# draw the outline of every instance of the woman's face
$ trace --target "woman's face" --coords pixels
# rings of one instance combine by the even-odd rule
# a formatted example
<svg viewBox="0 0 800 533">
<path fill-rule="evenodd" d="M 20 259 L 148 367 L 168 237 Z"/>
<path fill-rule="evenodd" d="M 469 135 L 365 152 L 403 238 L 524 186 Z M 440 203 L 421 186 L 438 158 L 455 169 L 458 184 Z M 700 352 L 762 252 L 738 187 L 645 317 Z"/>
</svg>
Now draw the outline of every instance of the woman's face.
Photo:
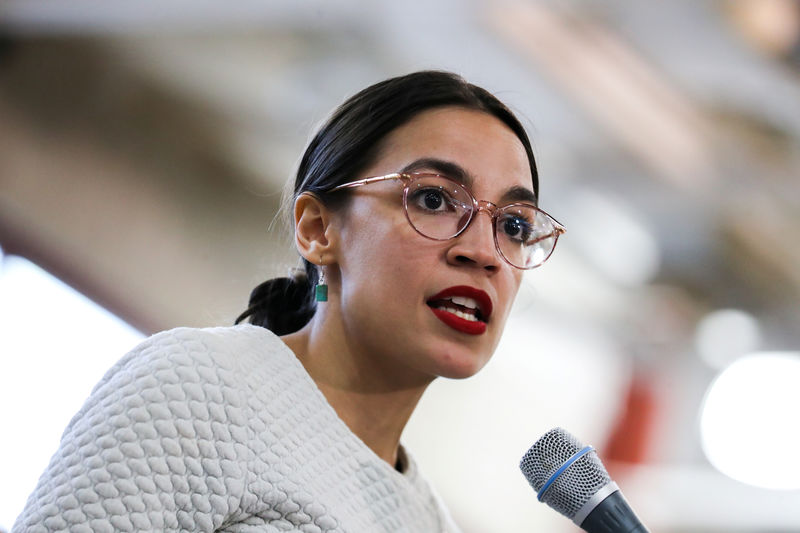
<svg viewBox="0 0 800 533">
<path fill-rule="evenodd" d="M 491 220 L 485 213 L 478 213 L 464 233 L 448 241 L 433 241 L 418 234 L 406 220 L 402 202 L 403 184 L 397 179 L 351 189 L 351 203 L 336 217 L 340 242 L 333 289 L 339 294 L 329 304 L 339 305 L 347 344 L 360 353 L 380 355 L 385 370 L 432 378 L 438 376 L 461 378 L 474 374 L 484 366 L 496 348 L 523 273 L 505 262 L 496 252 Z M 374 163 L 355 179 L 404 171 L 440 173 L 462 180 L 477 199 L 503 205 L 520 196 L 520 187 L 533 196 L 531 171 L 524 147 L 514 133 L 497 118 L 482 112 L 453 107 L 425 111 L 387 136 Z M 475 321 L 469 308 L 478 304 L 482 320 Z"/>
</svg>

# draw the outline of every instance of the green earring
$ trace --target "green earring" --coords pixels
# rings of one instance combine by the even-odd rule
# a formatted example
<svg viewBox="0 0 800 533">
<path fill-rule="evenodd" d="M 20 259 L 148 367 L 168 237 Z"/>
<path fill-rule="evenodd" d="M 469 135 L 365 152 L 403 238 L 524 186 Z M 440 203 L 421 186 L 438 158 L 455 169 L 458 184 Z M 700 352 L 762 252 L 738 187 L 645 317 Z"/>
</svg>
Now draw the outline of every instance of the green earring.
<svg viewBox="0 0 800 533">
<path fill-rule="evenodd" d="M 320 269 L 320 278 L 315 288 L 315 300 L 318 302 L 326 302 L 328 299 L 328 286 L 325 282 L 324 268 L 322 266 Z"/>
</svg>

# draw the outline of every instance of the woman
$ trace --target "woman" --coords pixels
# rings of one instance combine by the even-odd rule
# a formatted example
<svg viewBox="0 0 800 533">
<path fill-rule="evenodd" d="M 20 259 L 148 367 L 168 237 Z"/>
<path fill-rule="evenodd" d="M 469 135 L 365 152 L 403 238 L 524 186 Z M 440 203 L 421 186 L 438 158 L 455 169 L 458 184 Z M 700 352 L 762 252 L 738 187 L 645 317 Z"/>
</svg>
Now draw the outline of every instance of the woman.
<svg viewBox="0 0 800 533">
<path fill-rule="evenodd" d="M 398 440 L 425 388 L 437 377 L 464 378 L 483 368 L 497 345 L 524 271 L 547 260 L 563 227 L 537 207 L 538 185 L 535 161 L 524 129 L 508 109 L 488 92 L 446 72 L 419 72 L 370 86 L 344 103 L 314 137 L 299 165 L 293 199 L 295 242 L 306 268 L 299 275 L 265 282 L 252 292 L 249 307 L 239 318 L 253 324 L 200 330 L 181 328 L 153 336 L 112 367 L 66 430 L 61 444 L 13 531 L 201 530 L 206 531 L 457 531 L 445 511 Z"/>
</svg>

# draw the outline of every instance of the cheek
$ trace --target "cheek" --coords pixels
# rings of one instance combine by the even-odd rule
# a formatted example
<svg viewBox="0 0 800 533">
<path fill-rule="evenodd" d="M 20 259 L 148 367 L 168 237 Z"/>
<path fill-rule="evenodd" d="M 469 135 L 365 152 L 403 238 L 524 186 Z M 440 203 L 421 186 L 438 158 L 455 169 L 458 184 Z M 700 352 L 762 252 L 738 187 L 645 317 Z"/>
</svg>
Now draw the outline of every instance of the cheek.
<svg viewBox="0 0 800 533">
<path fill-rule="evenodd" d="M 436 250 L 430 246 L 438 244 L 415 236 L 403 235 L 388 239 L 380 238 L 376 235 L 365 244 L 349 249 L 352 254 L 342 269 L 341 291 L 343 307 L 357 310 L 359 321 L 373 321 L 378 316 L 382 317 L 381 324 L 372 328 L 383 331 L 384 324 L 397 324 L 397 320 L 404 321 L 425 312 L 424 300 L 431 287 L 431 274 L 436 271 Z M 383 318 L 394 317 L 394 321 L 383 322 Z"/>
<path fill-rule="evenodd" d="M 515 297 L 520 288 L 523 277 L 523 271 L 517 270 L 515 269 L 512 282 L 511 283 L 512 298 Z"/>
<path fill-rule="evenodd" d="M 378 284 L 381 291 L 391 290 L 397 293 L 393 298 L 404 299 L 412 296 L 417 297 L 417 293 L 428 281 L 436 269 L 441 253 L 428 242 L 417 242 L 416 235 L 402 235 L 394 238 L 384 239 L 375 238 L 363 251 L 363 255 L 358 260 L 360 264 L 359 269 L 361 275 L 371 278 L 370 284 Z"/>
<path fill-rule="evenodd" d="M 504 321 L 508 316 L 519 289 L 521 285 L 522 277 L 521 271 L 514 271 L 503 284 L 501 288 L 502 293 L 501 298 L 503 298 L 506 303 L 504 310 Z"/>
<path fill-rule="evenodd" d="M 386 209 L 364 208 L 353 209 L 348 218 L 348 222 L 341 233 L 341 255 L 340 260 L 344 276 L 348 270 L 375 277 L 387 273 L 402 277 L 407 277 L 426 265 L 421 262 L 429 261 L 435 252 L 431 245 L 436 243 L 417 234 L 407 221 L 400 206 L 386 206 Z"/>
</svg>

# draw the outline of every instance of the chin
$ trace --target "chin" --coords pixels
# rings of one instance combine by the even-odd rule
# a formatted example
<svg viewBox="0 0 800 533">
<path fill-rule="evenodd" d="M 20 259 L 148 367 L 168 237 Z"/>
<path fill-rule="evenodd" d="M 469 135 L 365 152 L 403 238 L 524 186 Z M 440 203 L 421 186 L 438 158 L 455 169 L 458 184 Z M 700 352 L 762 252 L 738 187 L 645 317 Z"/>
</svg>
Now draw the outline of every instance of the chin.
<svg viewBox="0 0 800 533">
<path fill-rule="evenodd" d="M 463 354 L 445 353 L 439 362 L 439 367 L 436 373 L 438 376 L 450 379 L 463 379 L 471 377 L 478 373 L 488 362 L 491 355 L 487 356 L 482 354 L 479 356 L 474 353 Z"/>
</svg>

